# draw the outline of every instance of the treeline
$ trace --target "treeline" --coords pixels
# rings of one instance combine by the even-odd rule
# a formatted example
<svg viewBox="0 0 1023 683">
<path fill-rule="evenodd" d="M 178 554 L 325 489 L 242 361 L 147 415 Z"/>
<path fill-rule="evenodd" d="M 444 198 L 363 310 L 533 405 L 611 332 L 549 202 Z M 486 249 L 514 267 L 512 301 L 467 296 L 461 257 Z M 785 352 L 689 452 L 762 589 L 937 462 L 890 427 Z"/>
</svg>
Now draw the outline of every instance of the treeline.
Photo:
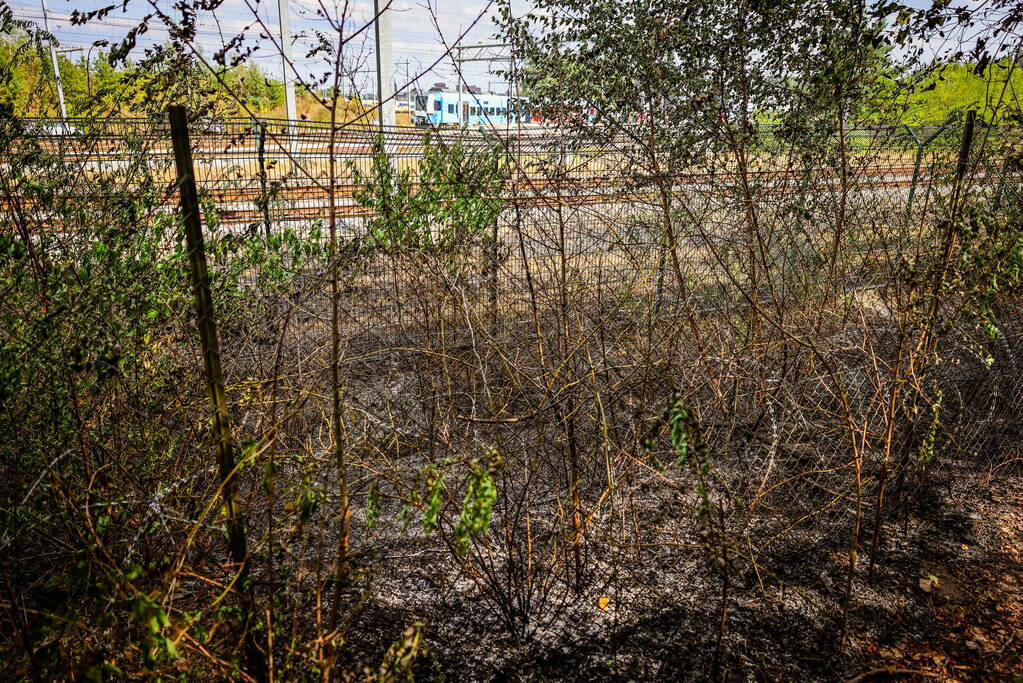
<svg viewBox="0 0 1023 683">
<path fill-rule="evenodd" d="M 148 56 L 141 67 L 133 62 L 111 67 L 107 52 L 98 49 L 76 59 L 61 53 L 58 57 L 69 116 L 112 115 L 138 115 L 152 110 L 155 93 L 185 101 L 216 116 L 246 116 L 285 117 L 284 85 L 280 80 L 269 76 L 251 61 L 225 70 L 215 75 L 201 63 L 166 46 L 153 49 L 158 58 Z M 956 63 L 926 69 L 908 78 L 882 77 L 874 103 L 859 112 L 864 123 L 885 123 L 896 119 L 910 125 L 935 125 L 964 110 L 976 107 L 986 121 L 1003 121 L 1005 111 L 1020 111 L 1019 98 L 1023 90 L 1023 73 L 1007 60 L 988 65 L 981 75 L 972 64 Z M 0 34 L 0 58 L 4 86 L 0 91 L 0 102 L 11 107 L 16 114 L 26 116 L 56 116 L 59 112 L 51 63 L 46 46 L 20 33 Z M 315 95 L 299 86 L 296 105 L 300 118 L 325 121 L 330 115 Z M 342 120 L 352 120 L 365 114 L 365 107 L 355 98 L 346 100 L 341 108 Z"/>
<path fill-rule="evenodd" d="M 166 89 L 187 99 L 202 100 L 205 106 L 223 114 L 241 114 L 247 109 L 267 116 L 284 107 L 284 88 L 279 81 L 267 78 L 256 65 L 248 64 L 229 69 L 216 76 L 196 61 L 175 58 L 167 48 L 155 48 L 156 59 L 146 59 L 144 65 L 128 62 L 122 66 L 112 66 L 105 51 L 98 49 L 79 57 L 65 53 L 57 55 L 68 114 L 73 117 L 103 113 L 116 114 L 136 114 L 147 110 L 155 88 Z M 30 39 L 26 34 L 0 35 L 0 64 L 4 65 L 6 86 L 0 96 L 18 115 L 35 116 L 57 115 L 59 111 L 52 65 L 46 46 Z"/>
<path fill-rule="evenodd" d="M 901 74 L 882 65 L 859 86 L 863 96 L 849 116 L 852 122 L 868 125 L 889 125 L 934 126 L 953 120 L 962 121 L 967 110 L 975 108 L 982 120 L 997 124 L 1014 123 L 1021 108 L 1020 96 L 1023 92 L 1023 73 L 1010 59 L 990 63 L 981 71 L 972 63 L 944 63 L 932 64 Z M 773 107 L 757 111 L 756 119 L 762 123 L 780 123 L 785 119 L 784 112 Z M 786 88 L 799 88 L 797 84 L 789 83 Z"/>
<path fill-rule="evenodd" d="M 252 62 L 224 69 L 215 74 L 199 61 L 170 45 L 148 49 L 143 60 L 112 66 L 108 51 L 94 49 L 82 56 L 57 54 L 68 115 L 72 117 L 107 116 L 111 115 L 136 116 L 161 110 L 165 101 L 187 102 L 192 109 L 214 116 L 257 116 L 282 118 L 286 116 L 284 85 L 280 80 L 270 77 Z M 58 116 L 59 108 L 52 65 L 47 46 L 24 32 L 0 32 L 0 102 L 19 116 Z M 297 85 L 297 112 L 302 119 L 326 120 L 330 113 L 315 94 Z M 352 120 L 366 115 L 366 108 L 356 99 L 345 99 L 339 109 L 342 120 Z"/>
</svg>

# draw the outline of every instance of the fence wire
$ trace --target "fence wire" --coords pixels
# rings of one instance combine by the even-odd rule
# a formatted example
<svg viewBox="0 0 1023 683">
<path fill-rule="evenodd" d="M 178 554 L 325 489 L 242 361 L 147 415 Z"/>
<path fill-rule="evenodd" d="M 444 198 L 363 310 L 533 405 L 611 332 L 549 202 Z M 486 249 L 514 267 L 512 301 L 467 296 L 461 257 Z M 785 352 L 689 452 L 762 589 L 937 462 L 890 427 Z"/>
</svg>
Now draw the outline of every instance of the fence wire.
<svg viewBox="0 0 1023 683">
<path fill-rule="evenodd" d="M 837 614 L 842 597 L 792 570 L 817 557 L 841 558 L 852 542 L 864 556 L 892 552 L 883 523 L 903 518 L 959 472 L 986 473 L 1013 459 L 1023 417 L 1019 355 L 1023 328 L 1013 287 L 991 294 L 985 255 L 1015 256 L 991 225 L 1018 220 L 1020 204 L 1019 130 L 981 127 L 972 138 L 964 174 L 957 172 L 963 126 L 851 129 L 807 152 L 766 126 L 740 150 L 716 149 L 691 168 L 651 172 L 650 155 L 625 134 L 594 142 L 535 127 L 485 131 L 356 128 L 270 120 L 195 121 L 191 132 L 236 438 L 247 462 L 242 487 L 253 556 L 279 558 L 253 568 L 261 591 L 287 580 L 298 608 L 320 580 L 307 568 L 332 553 L 351 513 L 350 556 L 356 564 L 415 562 L 420 553 L 456 546 L 463 505 L 480 470 L 493 475 L 497 493 L 488 530 L 472 537 L 466 558 L 453 561 L 514 628 L 537 628 L 580 613 L 611 585 L 636 600 L 677 600 L 680 584 L 693 596 L 712 595 L 722 570 L 756 583 L 792 585 L 812 609 Z M 74 133 L 51 134 L 52 121 L 25 121 L 22 144 L 63 161 L 48 195 L 7 188 L 3 219 L 58 238 L 45 242 L 56 251 L 125 198 L 148 197 L 119 228 L 175 215 L 176 195 L 169 130 L 158 120 L 73 121 Z M 183 332 L 164 341 L 183 345 L 200 368 L 196 342 Z M 433 505 L 440 536 L 427 535 L 419 520 Z M 160 493 L 168 534 L 182 534 Z M 177 517 L 192 520 L 198 511 L 179 499 Z M 172 229 L 163 235 L 162 250 L 181 249 Z M 425 601 L 396 570 L 388 578 Z M 343 462 L 346 494 L 339 487 L 338 458 Z M 34 182 L 49 182 L 39 166 Z"/>
</svg>

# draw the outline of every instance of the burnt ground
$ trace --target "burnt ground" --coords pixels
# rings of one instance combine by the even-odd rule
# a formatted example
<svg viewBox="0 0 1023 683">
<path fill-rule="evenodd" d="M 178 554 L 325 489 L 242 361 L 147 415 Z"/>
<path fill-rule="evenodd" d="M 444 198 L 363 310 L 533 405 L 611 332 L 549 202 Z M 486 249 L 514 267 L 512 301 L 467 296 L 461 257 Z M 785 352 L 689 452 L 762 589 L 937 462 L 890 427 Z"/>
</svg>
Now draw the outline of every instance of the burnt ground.
<svg viewBox="0 0 1023 683">
<path fill-rule="evenodd" d="M 415 662 L 417 680 L 730 680 L 867 680 L 1010 681 L 1023 676 L 1023 473 L 1012 463 L 994 474 L 950 472 L 945 480 L 919 492 L 902 522 L 887 526 L 874 582 L 867 582 L 865 539 L 855 580 L 847 647 L 838 647 L 847 556 L 841 544 L 810 544 L 782 552 L 773 567 L 774 577 L 736 570 L 730 585 L 727 635 L 718 667 L 715 660 L 719 618 L 719 578 L 677 556 L 652 554 L 640 565 L 624 561 L 618 573 L 577 594 L 566 591 L 553 596 L 544 613 L 554 616 L 527 626 L 519 638 L 510 637 L 484 593 L 461 573 L 451 556 L 422 537 L 388 545 L 361 558 L 373 575 L 352 597 L 358 605 L 348 631 L 347 657 L 351 663 L 374 664 L 404 629 L 416 621 L 425 623 L 425 650 Z M 599 598 L 608 597 L 606 609 L 599 608 Z"/>
<path fill-rule="evenodd" d="M 904 670 L 897 678 L 952 681 L 980 680 L 1007 681 L 1023 676 L 1023 484 L 1018 476 L 993 481 L 973 497 L 962 499 L 959 505 L 933 509 L 933 515 L 919 517 L 918 544 L 898 538 L 889 552 L 897 559 L 887 573 L 885 587 L 893 593 L 902 590 L 910 603 L 903 620 L 858 632 L 850 645 L 850 662 L 859 664 L 866 670 L 890 668 Z"/>
<path fill-rule="evenodd" d="M 513 633 L 500 618 L 493 593 L 482 589 L 471 574 L 484 570 L 459 562 L 437 537 L 421 534 L 421 515 L 400 529 L 401 503 L 387 504 L 373 530 L 366 529 L 365 506 L 359 498 L 352 508 L 355 574 L 360 577 L 344 601 L 346 644 L 338 662 L 349 671 L 378 666 L 390 644 L 412 623 L 424 624 L 424 650 L 413 664 L 417 680 L 558 680 L 629 681 L 633 680 L 826 681 L 876 680 L 1011 681 L 1023 672 L 1023 466 L 1013 460 L 1015 436 L 999 430 L 1008 420 L 969 423 L 1006 446 L 1002 449 L 978 449 L 973 462 L 943 463 L 928 471 L 928 483 L 912 491 L 905 512 L 889 512 L 873 581 L 868 581 L 866 566 L 872 524 L 870 504 L 866 505 L 846 643 L 840 645 L 851 517 L 847 504 L 826 508 L 833 480 L 799 481 L 790 489 L 779 488 L 774 508 L 781 511 L 790 495 L 794 504 L 787 520 L 767 520 L 766 528 L 745 530 L 753 545 L 777 534 L 778 541 L 757 554 L 758 567 L 738 561 L 730 576 L 726 636 L 718 659 L 721 579 L 692 548 L 692 501 L 673 500 L 675 491 L 638 479 L 629 483 L 630 511 L 642 520 L 643 539 L 652 543 L 640 553 L 622 550 L 623 538 L 593 538 L 592 574 L 579 593 L 555 579 L 520 631 Z M 403 403 L 404 415 L 392 410 L 398 397 L 414 393 L 414 379 L 397 364 L 348 383 L 351 403 L 408 425 L 409 452 L 394 453 L 403 476 L 427 466 L 414 425 L 425 423 L 414 401 Z M 555 498 L 556 477 L 540 478 L 532 495 L 537 523 L 544 518 L 551 534 L 565 532 L 552 521 L 560 515 L 545 499 Z M 788 472 L 775 471 L 776 481 L 814 466 L 818 443 L 809 440 L 789 446 Z M 728 490 L 742 490 L 750 464 L 728 452 L 716 470 Z M 310 581 L 297 579 L 297 620 L 310 615 Z M 336 548 L 335 528 L 326 521 L 322 537 L 308 539 L 309 550 Z M 800 525 L 788 523 L 813 506 L 828 510 Z M 323 490 L 330 492 L 333 465 L 327 460 L 322 473 Z M 501 568 L 500 543 L 492 526 L 496 567 Z M 991 473 L 987 464 L 998 457 L 1011 460 Z M 592 528 L 608 528 L 607 520 L 597 519 Z M 537 447 L 523 435 L 522 450 Z M 314 554 L 295 550 L 305 563 Z"/>
</svg>

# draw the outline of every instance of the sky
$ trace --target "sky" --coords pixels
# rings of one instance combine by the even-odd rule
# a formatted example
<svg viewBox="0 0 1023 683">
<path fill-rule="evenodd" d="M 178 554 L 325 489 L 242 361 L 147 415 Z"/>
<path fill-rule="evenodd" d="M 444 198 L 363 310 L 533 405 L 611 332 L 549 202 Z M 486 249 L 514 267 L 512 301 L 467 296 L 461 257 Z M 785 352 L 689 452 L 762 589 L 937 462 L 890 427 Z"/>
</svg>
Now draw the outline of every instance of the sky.
<svg viewBox="0 0 1023 683">
<path fill-rule="evenodd" d="M 453 88 L 457 80 L 452 59 L 445 56 L 445 45 L 455 45 L 463 34 L 462 44 L 491 44 L 495 42 L 496 1 L 488 0 L 391 0 L 387 10 L 391 12 L 395 81 L 399 90 L 410 81 L 425 89 L 440 81 Z M 5 0 L 18 18 L 42 24 L 41 2 L 46 1 L 51 31 L 63 50 L 78 48 L 94 56 L 99 48 L 92 47 L 97 40 L 119 41 L 155 6 L 172 17 L 180 17 L 169 0 Z M 258 49 L 251 58 L 267 74 L 280 79 L 284 68 L 278 46 L 258 36 L 265 29 L 254 21 L 257 14 L 274 35 L 279 31 L 277 0 L 227 0 L 214 12 L 205 12 L 199 17 L 197 42 L 204 55 L 210 57 L 229 39 L 243 32 Z M 334 33 L 319 14 L 324 7 L 334 19 L 343 14 L 344 0 L 290 0 L 289 24 L 293 38 L 292 57 L 302 76 L 324 72 L 328 67 L 322 56 L 308 58 L 304 57 L 315 43 L 315 31 Z M 345 48 L 352 64 L 354 86 L 362 95 L 373 97 L 376 89 L 374 35 L 372 28 L 358 33 Z M 500 61 L 463 63 L 465 82 L 498 93 L 508 89 L 504 80 L 493 71 L 507 67 L 507 48 L 467 51 L 464 56 L 500 56 Z M 355 33 L 375 16 L 373 0 L 349 0 L 346 33 Z M 70 16 L 75 9 L 85 13 L 114 3 L 118 6 L 102 20 L 94 20 L 83 26 L 71 25 Z M 139 41 L 140 48 L 167 41 L 168 32 L 156 19 Z M 66 55 L 76 60 L 84 53 L 75 51 Z"/>
<path fill-rule="evenodd" d="M 453 62 L 445 47 L 459 43 L 468 44 L 495 43 L 496 0 L 390 0 L 393 29 L 395 86 L 401 91 L 407 82 L 425 89 L 440 81 L 453 88 L 457 81 Z M 153 6 L 177 19 L 173 0 L 5 0 L 19 18 L 42 24 L 41 2 L 47 2 L 51 29 L 63 49 L 81 48 L 83 52 L 68 54 L 73 58 L 88 52 L 96 40 L 119 41 L 145 14 L 153 12 Z M 319 14 L 325 7 L 330 16 L 337 17 L 348 6 L 347 34 L 358 33 L 347 45 L 354 82 L 342 88 L 372 98 L 376 90 L 373 29 L 358 31 L 374 17 L 373 0 L 287 0 L 290 5 L 290 24 L 296 68 L 305 76 L 331 70 L 321 57 L 305 58 L 314 43 L 316 30 L 333 33 Z M 272 41 L 258 39 L 262 27 L 253 21 L 258 15 L 271 35 L 278 32 L 278 0 L 225 0 L 215 12 L 204 12 L 199 18 L 197 43 L 205 56 L 212 56 L 224 43 L 243 31 L 259 48 L 250 58 L 267 74 L 280 79 L 284 72 L 279 49 Z M 507 49 L 477 50 L 466 56 L 492 55 L 501 57 L 499 61 L 463 63 L 464 82 L 492 92 L 504 92 L 508 85 L 494 71 L 507 67 Z M 75 9 L 85 12 L 106 6 L 113 2 L 119 4 L 102 20 L 94 20 L 84 26 L 72 26 L 68 18 Z M 168 32 L 157 20 L 139 40 L 140 49 L 167 40 Z M 530 0 L 512 0 L 512 8 L 518 16 L 530 9 Z M 985 0 L 953 0 L 952 5 L 979 6 Z M 929 0 L 908 0 L 910 6 L 927 7 Z M 934 53 L 949 48 L 950 44 L 934 44 Z"/>
</svg>

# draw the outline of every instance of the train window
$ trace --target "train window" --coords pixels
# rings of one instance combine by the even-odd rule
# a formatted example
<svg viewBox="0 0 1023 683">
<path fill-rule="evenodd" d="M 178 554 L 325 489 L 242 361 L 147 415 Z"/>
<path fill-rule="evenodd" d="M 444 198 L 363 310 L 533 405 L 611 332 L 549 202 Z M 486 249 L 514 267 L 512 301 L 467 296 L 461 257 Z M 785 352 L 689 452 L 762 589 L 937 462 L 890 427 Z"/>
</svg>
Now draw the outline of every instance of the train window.
<svg viewBox="0 0 1023 683">
<path fill-rule="evenodd" d="M 455 105 L 453 104 L 448 104 L 448 113 L 455 113 Z"/>
<path fill-rule="evenodd" d="M 441 101 L 439 99 L 434 101 L 434 111 L 441 111 L 442 105 Z"/>
</svg>

